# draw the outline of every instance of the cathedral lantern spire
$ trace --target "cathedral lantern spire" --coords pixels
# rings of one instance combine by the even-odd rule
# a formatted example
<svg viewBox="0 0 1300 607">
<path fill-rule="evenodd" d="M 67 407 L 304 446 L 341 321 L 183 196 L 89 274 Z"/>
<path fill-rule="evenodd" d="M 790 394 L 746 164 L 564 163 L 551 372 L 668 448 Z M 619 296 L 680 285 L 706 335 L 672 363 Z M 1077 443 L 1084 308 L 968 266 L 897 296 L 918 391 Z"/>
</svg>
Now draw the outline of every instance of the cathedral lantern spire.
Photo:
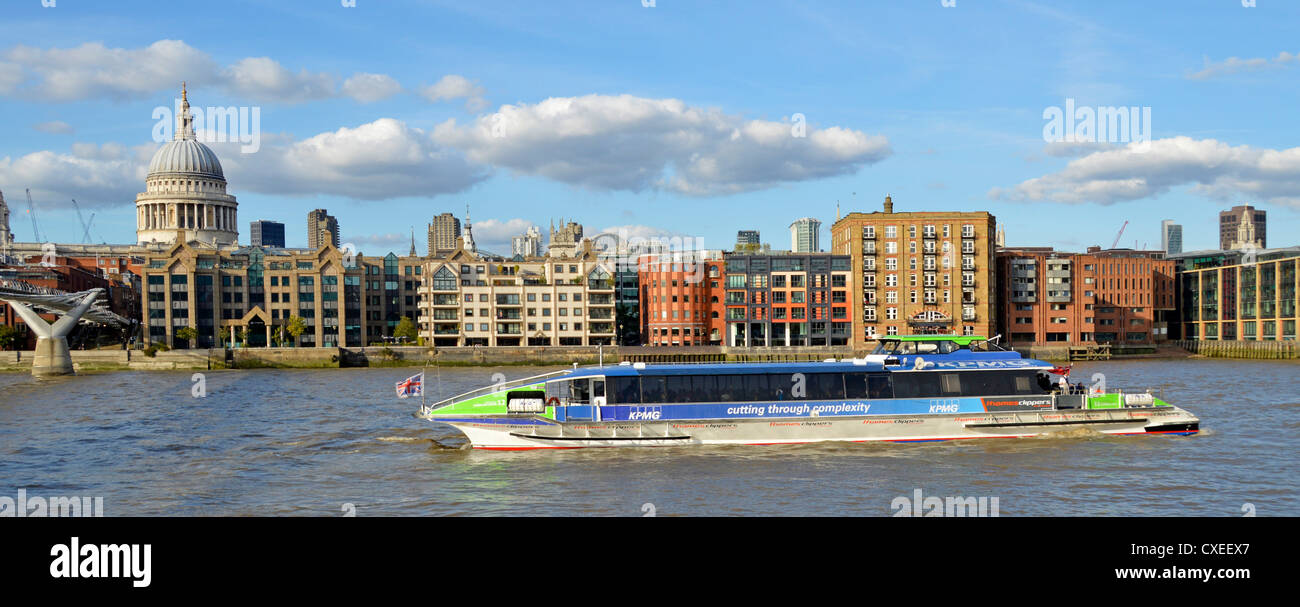
<svg viewBox="0 0 1300 607">
<path fill-rule="evenodd" d="M 193 130 L 193 121 L 187 96 L 186 83 L 182 82 L 182 95 L 181 110 L 177 117 L 177 128 L 174 136 L 174 140 L 195 139 L 195 134 Z"/>
</svg>

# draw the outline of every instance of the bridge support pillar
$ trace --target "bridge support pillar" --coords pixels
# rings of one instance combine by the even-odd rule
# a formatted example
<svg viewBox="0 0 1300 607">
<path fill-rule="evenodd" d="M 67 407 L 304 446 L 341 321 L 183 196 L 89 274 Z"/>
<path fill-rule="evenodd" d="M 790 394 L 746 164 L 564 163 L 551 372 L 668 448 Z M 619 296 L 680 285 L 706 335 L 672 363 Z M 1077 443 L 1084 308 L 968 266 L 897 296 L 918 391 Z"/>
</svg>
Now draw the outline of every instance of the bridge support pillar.
<svg viewBox="0 0 1300 607">
<path fill-rule="evenodd" d="M 99 289 L 87 295 L 76 307 L 65 313 L 51 325 L 25 303 L 12 300 L 5 300 L 24 321 L 32 332 L 38 336 L 33 359 L 32 374 L 37 377 L 75 374 L 66 338 L 85 312 L 92 306 L 99 294 Z"/>
</svg>

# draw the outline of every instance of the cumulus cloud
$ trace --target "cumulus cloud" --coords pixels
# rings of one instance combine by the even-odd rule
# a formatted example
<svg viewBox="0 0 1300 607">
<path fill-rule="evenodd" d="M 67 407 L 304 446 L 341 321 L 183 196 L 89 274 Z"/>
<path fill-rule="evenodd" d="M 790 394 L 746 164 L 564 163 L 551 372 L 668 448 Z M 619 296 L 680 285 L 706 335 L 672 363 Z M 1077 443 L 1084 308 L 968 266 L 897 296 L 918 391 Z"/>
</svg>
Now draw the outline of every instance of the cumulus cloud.
<svg viewBox="0 0 1300 607">
<path fill-rule="evenodd" d="M 1204 80 L 1242 72 L 1262 70 L 1272 67 L 1285 67 L 1291 64 L 1300 62 L 1300 55 L 1289 53 L 1284 51 L 1271 60 L 1264 58 L 1246 58 L 1230 57 L 1220 62 L 1212 62 L 1208 57 L 1204 57 L 1204 66 L 1201 70 L 1187 73 L 1187 79 Z"/>
<path fill-rule="evenodd" d="M 626 95 L 616 96 L 590 95 L 581 97 L 551 98 L 536 104 L 503 105 L 497 114 L 482 116 L 464 126 L 451 119 L 435 127 L 434 138 L 441 143 L 462 150 L 473 161 L 593 189 L 641 191 L 659 189 L 695 196 L 728 194 L 769 188 L 788 182 L 850 174 L 891 154 L 888 138 L 839 127 L 820 129 L 805 127 L 802 138 L 793 135 L 802 124 L 746 119 L 715 110 L 691 107 L 676 99 L 649 99 Z"/>
<path fill-rule="evenodd" d="M 274 60 L 267 57 L 244 58 L 223 71 L 225 86 L 236 93 L 253 100 L 266 99 L 287 103 L 297 103 L 331 97 L 336 93 L 335 79 L 333 75 L 302 70 L 295 74 Z"/>
<path fill-rule="evenodd" d="M 990 198 L 1004 200 L 1110 204 L 1160 195 L 1175 187 L 1189 185 L 1197 192 L 1218 200 L 1228 200 L 1241 197 L 1300 207 L 1300 147 L 1278 150 L 1252 147 L 1247 145 L 1235 146 L 1211 139 L 1198 140 L 1181 136 L 1152 141 L 1144 152 L 1135 144 L 1097 152 L 1072 160 L 1063 171 L 1027 180 L 1011 188 L 992 188 L 989 193 Z"/>
<path fill-rule="evenodd" d="M 503 255 L 510 255 L 512 251 L 511 238 L 526 233 L 528 229 L 536 224 L 529 220 L 518 218 L 513 218 L 504 221 L 495 219 L 472 220 L 472 230 L 476 246 L 481 249 Z M 547 229 L 542 229 L 544 244 L 549 235 Z"/>
<path fill-rule="evenodd" d="M 32 129 L 49 134 L 73 134 L 74 128 L 66 122 L 60 121 L 49 121 L 32 125 Z"/>
<path fill-rule="evenodd" d="M 445 75 L 437 83 L 422 88 L 419 93 L 429 101 L 436 102 L 447 100 L 466 99 L 466 108 L 472 111 L 479 111 L 487 106 L 484 89 L 461 75 Z"/>
<path fill-rule="evenodd" d="M 12 93 L 24 79 L 23 71 L 21 65 L 0 61 L 0 95 L 7 95 Z"/>
<path fill-rule="evenodd" d="M 275 194 L 302 195 L 320 194 L 344 196 L 366 200 L 380 200 L 400 197 L 431 196 L 462 191 L 487 177 L 481 168 L 472 166 L 457 152 L 437 145 L 426 132 L 389 117 L 352 128 L 345 127 L 301 140 L 282 135 L 264 136 L 261 150 L 252 154 L 240 154 L 238 142 L 210 144 L 222 159 L 232 189 Z"/>
<path fill-rule="evenodd" d="M 54 101 L 69 101 L 92 98 L 128 99 L 141 98 L 159 90 L 176 88 L 182 80 L 210 82 L 216 79 L 220 67 L 206 54 L 178 40 L 160 40 L 146 47 L 135 49 L 110 48 L 98 42 L 86 43 L 77 47 L 44 49 L 20 45 L 0 53 L 0 59 L 25 67 L 30 85 L 16 90 L 40 99 Z M 0 92 L 5 92 L 4 76 L 0 76 Z M 10 86 L 9 91 L 14 92 L 16 87 Z"/>
<path fill-rule="evenodd" d="M 1117 144 L 1105 142 L 1095 142 L 1077 141 L 1073 142 L 1063 141 L 1053 141 L 1046 144 L 1043 149 L 1043 153 L 1048 156 L 1057 157 L 1077 157 L 1082 156 L 1099 151 L 1117 148 Z"/>
<path fill-rule="evenodd" d="M 15 187 L 30 188 L 39 213 L 40 208 L 69 208 L 74 197 L 82 207 L 111 207 L 132 203 L 136 194 L 142 190 L 148 162 L 156 148 L 152 143 L 131 148 L 113 143 L 101 145 L 79 143 L 73 145 L 70 153 L 39 151 L 16 158 L 6 157 L 0 159 L 0 183 Z"/>
<path fill-rule="evenodd" d="M 71 48 L 41 48 L 19 45 L 0 52 L 0 95 L 14 95 L 45 101 L 72 101 L 103 98 L 122 100 L 146 98 L 161 91 L 175 91 L 183 80 L 198 86 L 218 87 L 256 103 L 296 103 L 343 96 L 365 104 L 390 97 L 403 90 L 396 80 L 385 74 L 356 73 L 339 84 L 335 74 L 301 69 L 295 72 L 269 57 L 247 57 L 223 67 L 208 54 L 179 40 L 160 40 L 141 49 L 111 48 L 99 43 L 87 43 Z M 455 80 L 444 87 L 446 95 L 457 92 Z M 467 91 L 480 96 L 482 90 L 470 85 Z"/>
<path fill-rule="evenodd" d="M 402 87 L 395 79 L 383 74 L 358 73 L 344 81 L 341 93 L 361 103 L 371 103 L 389 98 L 401 92 Z"/>
</svg>

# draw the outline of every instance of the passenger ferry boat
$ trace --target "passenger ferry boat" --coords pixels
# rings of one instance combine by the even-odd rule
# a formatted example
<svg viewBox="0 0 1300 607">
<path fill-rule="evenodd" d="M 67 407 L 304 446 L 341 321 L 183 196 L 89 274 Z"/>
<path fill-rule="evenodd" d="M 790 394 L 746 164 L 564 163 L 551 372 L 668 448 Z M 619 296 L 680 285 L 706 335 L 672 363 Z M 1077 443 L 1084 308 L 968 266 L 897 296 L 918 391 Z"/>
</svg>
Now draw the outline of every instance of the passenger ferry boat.
<svg viewBox="0 0 1300 607">
<path fill-rule="evenodd" d="M 1196 434 L 1200 419 L 1146 392 L 1074 393 L 1051 375 L 1063 369 L 1007 351 L 980 336 L 909 336 L 885 338 L 870 357 L 802 363 L 619 364 L 568 369 L 468 392 L 421 408 L 419 418 L 451 425 L 465 434 L 474 448 L 504 450 L 716 444 L 785 444 L 830 441 L 938 441 L 960 439 L 1026 437 L 1085 429 L 1108 435 Z"/>
</svg>

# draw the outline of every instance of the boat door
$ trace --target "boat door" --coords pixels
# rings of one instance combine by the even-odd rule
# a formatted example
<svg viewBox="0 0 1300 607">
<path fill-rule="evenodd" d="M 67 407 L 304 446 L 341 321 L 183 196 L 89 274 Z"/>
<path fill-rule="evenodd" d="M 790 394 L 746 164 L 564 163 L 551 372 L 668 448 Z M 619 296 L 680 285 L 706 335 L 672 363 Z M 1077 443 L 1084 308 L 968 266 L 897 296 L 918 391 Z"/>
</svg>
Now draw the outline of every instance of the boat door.
<svg viewBox="0 0 1300 607">
<path fill-rule="evenodd" d="M 592 393 L 591 378 L 586 377 L 561 382 L 566 389 L 562 389 L 561 399 L 565 406 L 565 421 L 595 421 L 598 412 L 593 402 Z"/>
</svg>

